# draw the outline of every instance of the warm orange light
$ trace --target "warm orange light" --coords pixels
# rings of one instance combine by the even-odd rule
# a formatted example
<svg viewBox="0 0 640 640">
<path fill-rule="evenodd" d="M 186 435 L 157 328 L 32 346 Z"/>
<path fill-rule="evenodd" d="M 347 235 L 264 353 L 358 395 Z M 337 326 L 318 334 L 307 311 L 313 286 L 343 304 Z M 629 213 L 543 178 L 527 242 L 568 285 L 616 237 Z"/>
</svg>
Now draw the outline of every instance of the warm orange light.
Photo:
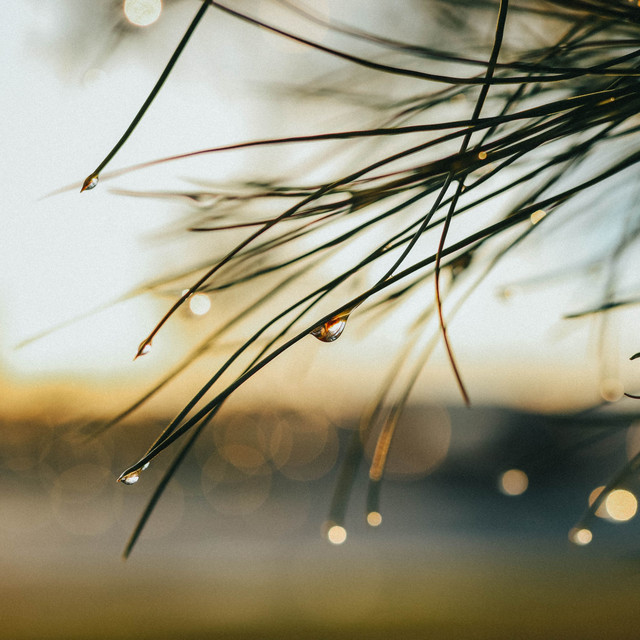
<svg viewBox="0 0 640 640">
<path fill-rule="evenodd" d="M 382 521 L 382 517 L 380 513 L 376 511 L 373 511 L 367 514 L 367 522 L 370 526 L 374 527 L 378 527 Z"/>
</svg>

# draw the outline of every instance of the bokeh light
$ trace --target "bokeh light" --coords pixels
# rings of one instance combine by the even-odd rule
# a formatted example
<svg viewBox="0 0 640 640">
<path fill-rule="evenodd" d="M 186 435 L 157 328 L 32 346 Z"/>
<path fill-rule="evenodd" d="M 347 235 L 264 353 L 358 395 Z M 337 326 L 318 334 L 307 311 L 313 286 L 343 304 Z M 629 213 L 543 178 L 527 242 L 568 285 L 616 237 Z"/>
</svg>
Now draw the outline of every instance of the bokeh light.
<svg viewBox="0 0 640 640">
<path fill-rule="evenodd" d="M 272 476 L 270 468 L 265 464 L 257 469 L 247 469 L 239 468 L 230 463 L 217 453 L 213 453 L 202 467 L 201 481 L 203 494 L 208 501 L 218 512 L 230 515 L 246 515 L 254 512 L 263 505 L 270 495 Z"/>
<path fill-rule="evenodd" d="M 193 314 L 198 316 L 202 316 L 207 314 L 211 308 L 211 301 L 208 295 L 203 293 L 195 293 L 189 300 L 189 309 Z"/>
<path fill-rule="evenodd" d="M 600 386 L 600 396 L 607 402 L 616 402 L 622 398 L 624 393 L 624 387 L 620 380 L 613 378 L 608 378 L 601 381 Z"/>
<path fill-rule="evenodd" d="M 610 492 L 605 501 L 606 510 L 608 515 L 612 520 L 620 522 L 628 521 L 636 515 L 638 505 L 636 497 L 630 491 L 623 489 L 617 489 Z"/>
<path fill-rule="evenodd" d="M 161 0 L 125 0 L 123 8 L 125 16 L 130 23 L 137 26 L 147 26 L 153 24 L 160 16 L 162 9 L 162 4 Z"/>
<path fill-rule="evenodd" d="M 577 545 L 581 546 L 585 546 L 591 542 L 593 537 L 592 533 L 589 529 L 583 528 L 575 528 L 570 530 L 569 537 L 570 541 Z"/>
<path fill-rule="evenodd" d="M 506 495 L 513 496 L 520 495 L 525 492 L 528 487 L 528 477 L 526 473 L 518 469 L 510 469 L 501 474 L 498 485 L 501 492 Z"/>
<path fill-rule="evenodd" d="M 593 490 L 590 494 L 588 500 L 589 507 L 591 506 L 601 493 L 605 487 L 602 485 Z M 609 517 L 606 507 L 606 503 L 602 502 L 599 506 L 595 513 L 596 516 L 605 519 Z"/>
<path fill-rule="evenodd" d="M 339 525 L 333 525 L 328 528 L 327 533 L 327 538 L 330 543 L 336 545 L 340 545 L 345 542 L 347 537 L 347 533 L 345 528 Z"/>
<path fill-rule="evenodd" d="M 376 511 L 372 511 L 367 514 L 367 522 L 370 526 L 374 527 L 378 527 L 382 521 L 382 517 L 380 513 Z"/>
<path fill-rule="evenodd" d="M 392 444 L 389 449 L 384 472 L 385 476 L 400 479 L 405 479 L 423 477 L 433 472 L 445 459 L 449 450 L 451 439 L 451 427 L 449 414 L 443 407 L 435 406 L 422 407 L 419 411 L 405 410 L 400 423 L 393 436 Z M 373 435 L 367 444 L 367 455 L 372 458 L 377 438 Z"/>
<path fill-rule="evenodd" d="M 637 500 L 634 494 L 627 490 L 623 489 L 615 489 L 608 494 L 605 499 L 598 508 L 595 515 L 601 518 L 617 522 L 622 522 L 627 521 L 634 517 L 637 511 Z M 603 490 L 605 486 L 599 486 L 590 493 L 589 500 L 591 506 Z"/>
</svg>

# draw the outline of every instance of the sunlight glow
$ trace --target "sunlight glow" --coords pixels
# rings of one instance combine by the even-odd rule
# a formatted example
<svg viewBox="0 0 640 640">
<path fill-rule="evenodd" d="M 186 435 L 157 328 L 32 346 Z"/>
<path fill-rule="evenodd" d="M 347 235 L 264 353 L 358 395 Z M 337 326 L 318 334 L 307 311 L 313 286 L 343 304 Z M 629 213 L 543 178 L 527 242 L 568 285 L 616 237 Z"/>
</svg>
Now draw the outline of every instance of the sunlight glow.
<svg viewBox="0 0 640 640">
<path fill-rule="evenodd" d="M 161 0 L 125 0 L 123 7 L 124 13 L 128 21 L 134 25 L 139 26 L 147 26 L 153 24 L 160 16 L 162 9 L 162 4 Z"/>
<path fill-rule="evenodd" d="M 499 490 L 506 495 L 513 496 L 519 495 L 525 492 L 528 486 L 528 477 L 524 471 L 517 469 L 511 469 L 501 474 L 499 481 Z"/>
</svg>

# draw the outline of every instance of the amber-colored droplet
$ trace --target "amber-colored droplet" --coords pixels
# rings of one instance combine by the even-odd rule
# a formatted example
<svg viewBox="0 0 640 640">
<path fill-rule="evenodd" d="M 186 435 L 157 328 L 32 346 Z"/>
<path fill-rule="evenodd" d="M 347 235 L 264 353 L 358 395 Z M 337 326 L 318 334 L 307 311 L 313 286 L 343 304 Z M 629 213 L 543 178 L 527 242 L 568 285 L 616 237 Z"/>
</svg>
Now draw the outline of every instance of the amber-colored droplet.
<svg viewBox="0 0 640 640">
<path fill-rule="evenodd" d="M 343 332 L 346 326 L 350 311 L 350 310 L 333 317 L 328 321 L 312 330 L 311 333 L 314 337 L 323 342 L 332 342 L 338 339 Z"/>
</svg>

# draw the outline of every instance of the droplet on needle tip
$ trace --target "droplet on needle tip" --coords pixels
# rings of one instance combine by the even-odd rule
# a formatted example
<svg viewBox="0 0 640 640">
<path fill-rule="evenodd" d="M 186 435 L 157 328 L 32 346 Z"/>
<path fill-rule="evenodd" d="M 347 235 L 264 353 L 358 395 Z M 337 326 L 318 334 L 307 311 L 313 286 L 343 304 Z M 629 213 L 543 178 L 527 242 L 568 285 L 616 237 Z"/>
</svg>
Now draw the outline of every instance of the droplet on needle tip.
<svg viewBox="0 0 640 640">
<path fill-rule="evenodd" d="M 336 340 L 340 337 L 344 330 L 351 310 L 348 310 L 331 318 L 331 319 L 315 328 L 310 332 L 312 336 L 323 342 L 332 342 Z"/>
<path fill-rule="evenodd" d="M 99 181 L 99 176 L 96 174 L 90 174 L 85 180 L 81 189 L 81 192 L 92 189 L 96 187 Z"/>
<path fill-rule="evenodd" d="M 151 346 L 151 342 L 146 339 L 139 345 L 137 353 L 134 359 L 134 360 L 141 356 L 147 355 L 151 350 L 152 344 Z"/>
<path fill-rule="evenodd" d="M 122 484 L 131 485 L 137 483 L 140 478 L 140 471 L 134 471 L 120 477 L 118 481 L 124 483 Z"/>
</svg>

